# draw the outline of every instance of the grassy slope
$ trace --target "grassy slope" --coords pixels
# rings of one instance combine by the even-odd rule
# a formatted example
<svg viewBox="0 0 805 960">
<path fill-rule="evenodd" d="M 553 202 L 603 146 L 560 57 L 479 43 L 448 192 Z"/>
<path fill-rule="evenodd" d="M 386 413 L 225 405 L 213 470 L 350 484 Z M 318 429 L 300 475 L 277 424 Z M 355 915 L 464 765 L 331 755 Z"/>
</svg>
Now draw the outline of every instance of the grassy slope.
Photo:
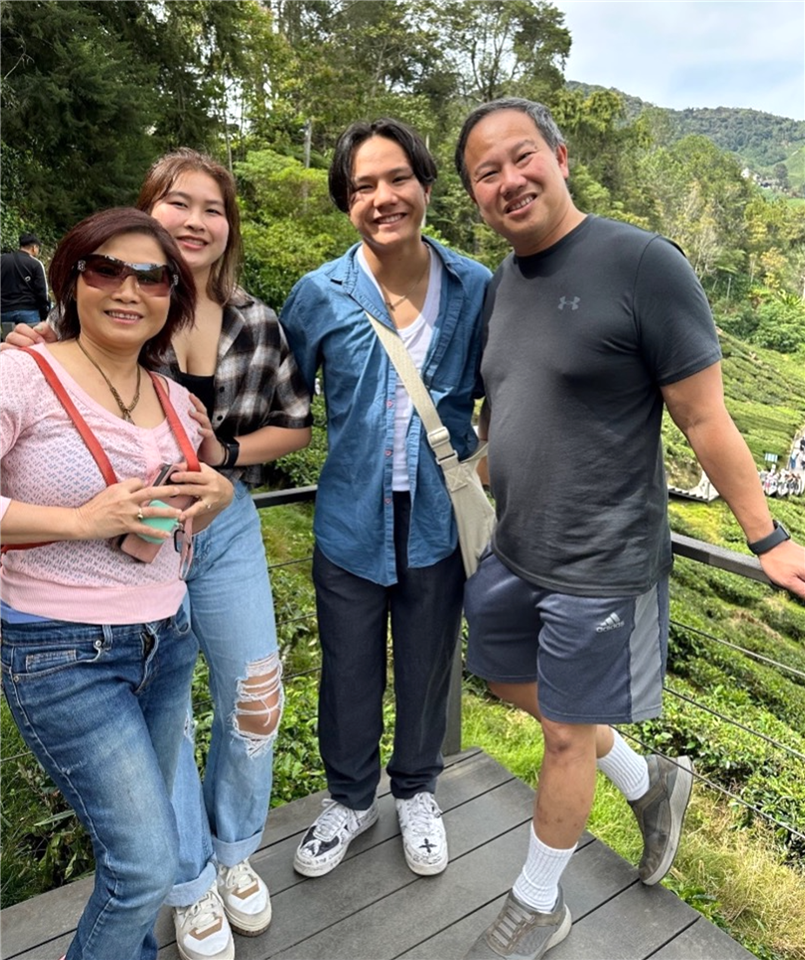
<svg viewBox="0 0 805 960">
<path fill-rule="evenodd" d="M 793 185 L 805 186 L 805 146 L 801 146 L 790 154 L 785 161 L 788 171 L 789 182 Z"/>
</svg>

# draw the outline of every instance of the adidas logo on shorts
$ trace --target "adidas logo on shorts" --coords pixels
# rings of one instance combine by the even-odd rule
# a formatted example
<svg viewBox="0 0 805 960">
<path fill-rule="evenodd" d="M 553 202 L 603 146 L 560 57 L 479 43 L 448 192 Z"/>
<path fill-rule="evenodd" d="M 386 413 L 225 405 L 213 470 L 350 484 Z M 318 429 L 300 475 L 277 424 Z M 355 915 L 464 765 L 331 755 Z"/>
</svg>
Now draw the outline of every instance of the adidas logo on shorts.
<svg viewBox="0 0 805 960">
<path fill-rule="evenodd" d="M 625 625 L 617 613 L 613 613 L 595 627 L 596 633 L 601 633 L 624 627 Z"/>
</svg>

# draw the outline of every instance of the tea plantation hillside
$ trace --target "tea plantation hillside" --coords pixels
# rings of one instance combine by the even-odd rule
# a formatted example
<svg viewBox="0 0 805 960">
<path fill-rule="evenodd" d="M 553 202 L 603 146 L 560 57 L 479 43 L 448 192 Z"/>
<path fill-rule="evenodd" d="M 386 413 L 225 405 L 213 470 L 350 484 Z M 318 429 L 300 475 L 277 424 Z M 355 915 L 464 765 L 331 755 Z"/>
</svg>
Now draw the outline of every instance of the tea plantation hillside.
<svg viewBox="0 0 805 960">
<path fill-rule="evenodd" d="M 801 754 L 805 751 L 805 605 L 763 585 L 680 558 L 672 575 L 672 630 L 669 687 L 782 743 Z M 737 730 L 676 696 L 667 697 L 664 729 L 679 749 L 695 753 L 699 769 L 722 786 L 738 788 L 746 799 L 783 823 L 805 825 L 805 765 L 787 752 Z M 766 452 L 777 453 L 785 466 L 793 440 L 805 424 L 805 360 L 755 348 L 727 335 L 721 335 L 726 403 L 760 467 Z M 677 532 L 748 554 L 743 533 L 724 502 L 719 499 L 708 504 L 672 499 L 670 506 L 671 527 Z M 668 475 L 681 487 L 700 474 L 683 437 L 667 417 L 664 429 Z M 800 543 L 805 541 L 805 505 L 800 497 L 769 500 L 771 511 Z M 805 843 L 782 828 L 777 835 L 792 862 L 805 854 Z M 739 646 L 793 669 L 789 672 L 735 650 Z M 661 724 L 648 724 L 645 729 L 660 729 Z M 709 639 L 727 640 L 734 648 Z"/>
</svg>

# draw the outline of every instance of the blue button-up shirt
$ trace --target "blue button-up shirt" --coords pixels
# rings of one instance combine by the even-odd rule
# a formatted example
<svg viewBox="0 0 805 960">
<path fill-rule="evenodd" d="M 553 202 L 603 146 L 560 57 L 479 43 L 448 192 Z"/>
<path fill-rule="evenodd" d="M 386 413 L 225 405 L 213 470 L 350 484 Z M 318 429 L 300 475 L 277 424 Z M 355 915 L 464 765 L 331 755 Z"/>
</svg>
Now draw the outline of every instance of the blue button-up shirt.
<svg viewBox="0 0 805 960">
<path fill-rule="evenodd" d="M 280 317 L 304 380 L 312 391 L 317 370 L 322 369 L 328 431 L 328 455 L 319 479 L 314 525 L 317 544 L 329 560 L 352 573 L 385 586 L 397 581 L 394 542 L 392 480 L 397 373 L 365 314 L 366 310 L 393 329 L 393 324 L 376 286 L 358 264 L 358 243 L 343 256 L 306 275 L 294 286 Z M 479 370 L 482 341 L 481 311 L 485 289 L 491 275 L 483 265 L 456 254 L 427 237 L 445 269 L 438 316 L 421 373 L 460 459 L 469 455 L 478 443 L 471 421 L 475 398 L 482 395 Z M 449 555 L 457 546 L 457 530 L 442 473 L 429 446 L 417 412 L 413 413 L 407 437 L 407 455 L 410 481 L 411 519 L 408 549 L 409 567 L 428 567 Z"/>
</svg>

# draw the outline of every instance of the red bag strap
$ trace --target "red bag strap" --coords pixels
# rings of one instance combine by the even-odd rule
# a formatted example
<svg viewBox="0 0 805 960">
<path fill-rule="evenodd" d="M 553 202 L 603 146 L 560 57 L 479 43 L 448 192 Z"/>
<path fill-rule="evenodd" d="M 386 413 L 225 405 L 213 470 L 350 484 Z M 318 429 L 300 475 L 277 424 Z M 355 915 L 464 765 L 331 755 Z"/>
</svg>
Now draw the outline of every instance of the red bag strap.
<svg viewBox="0 0 805 960">
<path fill-rule="evenodd" d="M 110 462 L 97 439 L 77 409 L 50 365 L 43 355 L 27 347 L 21 349 L 34 359 L 44 376 L 73 422 L 97 464 L 108 487 L 119 482 Z M 201 471 L 197 455 L 159 377 L 155 373 L 149 371 L 157 395 L 170 426 L 190 471 Z M 3 545 L 0 552 L 4 553 L 10 550 L 27 549 L 47 545 L 47 542 L 29 544 Z"/>
<path fill-rule="evenodd" d="M 151 377 L 154 387 L 172 431 L 185 459 L 189 471 L 200 471 L 200 465 L 196 452 L 191 443 L 163 385 L 160 378 L 157 374 L 150 372 Z"/>
<path fill-rule="evenodd" d="M 21 349 L 34 359 L 48 383 L 55 393 L 73 422 L 96 462 L 107 485 L 108 486 L 119 482 L 108 458 L 96 438 L 68 395 L 49 363 L 42 354 L 26 347 Z M 10 550 L 30 549 L 41 546 L 49 545 L 50 542 L 39 542 L 10 545 L 3 545 L 0 551 L 4 554 Z"/>
<path fill-rule="evenodd" d="M 99 468 L 107 486 L 117 483 L 118 479 L 109 460 L 98 441 L 68 395 L 49 363 L 42 354 L 25 347 L 21 349 L 34 359 L 78 430 Z"/>
</svg>

